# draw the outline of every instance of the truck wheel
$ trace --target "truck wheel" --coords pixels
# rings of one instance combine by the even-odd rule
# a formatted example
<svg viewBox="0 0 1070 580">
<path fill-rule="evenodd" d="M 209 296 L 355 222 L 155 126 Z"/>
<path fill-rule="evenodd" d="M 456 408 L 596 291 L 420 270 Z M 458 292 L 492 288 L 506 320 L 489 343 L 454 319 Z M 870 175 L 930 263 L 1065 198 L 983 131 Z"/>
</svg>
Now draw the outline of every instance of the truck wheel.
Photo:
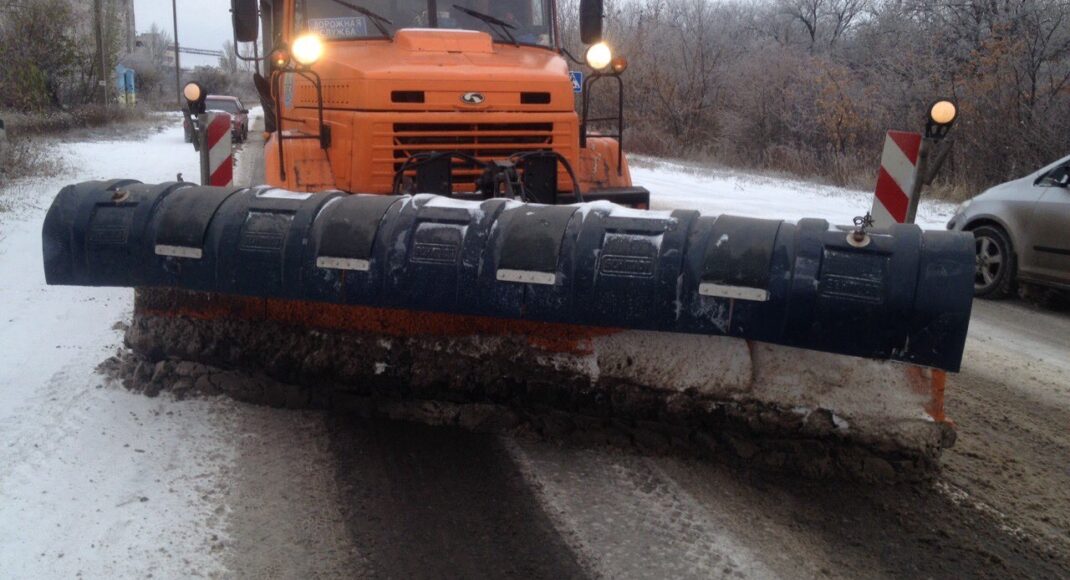
<svg viewBox="0 0 1070 580">
<path fill-rule="evenodd" d="M 982 226 L 972 230 L 975 237 L 976 265 L 974 286 L 975 296 L 992 299 L 1000 299 L 1008 297 L 1014 292 L 1016 269 L 1016 259 L 1008 235 L 1001 229 L 994 226 Z"/>
</svg>

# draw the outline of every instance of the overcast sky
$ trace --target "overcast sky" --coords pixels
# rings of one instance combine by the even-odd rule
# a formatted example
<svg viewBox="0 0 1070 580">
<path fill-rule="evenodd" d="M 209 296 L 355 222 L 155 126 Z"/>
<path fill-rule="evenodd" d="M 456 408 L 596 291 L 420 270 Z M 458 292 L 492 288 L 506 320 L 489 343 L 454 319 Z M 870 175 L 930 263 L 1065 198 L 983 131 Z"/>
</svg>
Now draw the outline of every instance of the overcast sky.
<svg viewBox="0 0 1070 580">
<path fill-rule="evenodd" d="M 213 50 L 220 50 L 224 42 L 232 38 L 230 14 L 230 0 L 176 0 L 178 12 L 178 33 L 180 46 Z M 138 32 L 147 32 L 153 23 L 173 34 L 172 11 L 172 0 L 134 0 L 136 28 Z M 182 54 L 181 61 L 184 68 L 200 65 L 216 65 L 218 60 L 214 57 Z"/>
</svg>

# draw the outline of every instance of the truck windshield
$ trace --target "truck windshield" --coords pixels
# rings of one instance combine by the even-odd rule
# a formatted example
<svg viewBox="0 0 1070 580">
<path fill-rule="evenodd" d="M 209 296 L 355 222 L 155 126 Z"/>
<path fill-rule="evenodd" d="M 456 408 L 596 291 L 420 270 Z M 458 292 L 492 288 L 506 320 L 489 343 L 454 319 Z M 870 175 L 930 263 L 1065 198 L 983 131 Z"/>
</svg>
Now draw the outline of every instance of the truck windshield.
<svg viewBox="0 0 1070 580">
<path fill-rule="evenodd" d="M 295 21 L 297 33 L 315 32 L 327 40 L 349 40 L 383 38 L 383 33 L 371 17 L 354 7 L 363 8 L 390 21 L 380 23 L 393 32 L 403 28 L 435 28 L 476 30 L 490 33 L 496 42 L 512 42 L 500 28 L 457 9 L 455 5 L 490 16 L 509 25 L 508 31 L 518 43 L 550 47 L 553 43 L 550 6 L 550 0 L 298 0 L 296 4 Z"/>
</svg>

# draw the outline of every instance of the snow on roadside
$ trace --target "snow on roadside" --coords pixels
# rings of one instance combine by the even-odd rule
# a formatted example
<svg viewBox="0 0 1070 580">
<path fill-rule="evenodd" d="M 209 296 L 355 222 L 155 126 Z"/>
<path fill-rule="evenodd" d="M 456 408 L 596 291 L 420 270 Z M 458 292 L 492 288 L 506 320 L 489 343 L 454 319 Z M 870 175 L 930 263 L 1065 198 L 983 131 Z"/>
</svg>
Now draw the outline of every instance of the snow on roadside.
<svg viewBox="0 0 1070 580">
<path fill-rule="evenodd" d="M 794 221 L 804 218 L 823 218 L 835 225 L 851 224 L 853 217 L 863 215 L 872 207 L 873 193 L 817 184 L 787 178 L 767 176 L 724 169 L 706 168 L 641 156 L 630 156 L 631 174 L 634 182 L 651 190 L 652 209 L 694 209 L 713 215 L 724 213 L 746 217 L 784 219 Z M 954 212 L 955 204 L 924 200 L 919 208 L 917 224 L 926 229 L 944 229 Z"/>
<path fill-rule="evenodd" d="M 131 176 L 146 182 L 172 181 L 180 171 L 188 180 L 197 178 L 197 156 L 183 141 L 181 125 L 171 116 L 164 131 L 136 140 L 52 144 L 50 149 L 65 158 L 64 174 L 13 184 L 0 193 L 11 210 L 0 215 L 0 476 L 0 576 L 16 578 L 67 577 L 170 577 L 219 576 L 225 572 L 219 554 L 224 542 L 225 490 L 233 454 L 228 422 L 229 401 L 176 402 L 165 398 L 149 399 L 106 384 L 94 368 L 121 344 L 121 332 L 112 326 L 130 317 L 133 293 L 129 289 L 46 287 L 41 262 L 41 224 L 51 200 L 66 183 Z"/>
</svg>

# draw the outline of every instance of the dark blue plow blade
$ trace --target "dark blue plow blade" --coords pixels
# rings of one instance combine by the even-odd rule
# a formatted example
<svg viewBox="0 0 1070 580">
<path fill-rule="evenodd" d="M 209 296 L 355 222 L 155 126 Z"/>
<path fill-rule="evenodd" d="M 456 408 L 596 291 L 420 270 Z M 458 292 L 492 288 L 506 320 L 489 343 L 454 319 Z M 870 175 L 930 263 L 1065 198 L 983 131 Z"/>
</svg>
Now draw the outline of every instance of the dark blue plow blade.
<svg viewBox="0 0 1070 580">
<path fill-rule="evenodd" d="M 169 287 L 219 293 L 628 329 L 729 336 L 833 353 L 905 362 L 954 371 L 959 370 L 969 321 L 973 288 L 973 242 L 970 234 L 921 230 L 910 224 L 871 232 L 864 244 L 850 244 L 849 231 L 812 218 L 796 223 L 729 216 L 703 216 L 694 211 L 636 211 L 602 202 L 565 206 L 544 206 L 497 199 L 472 203 L 433 195 L 379 196 L 289 192 L 266 187 L 222 189 L 178 183 L 150 185 L 118 180 L 70 185 L 61 191 L 47 215 L 43 232 L 45 273 L 48 284 L 135 287 Z"/>
</svg>

